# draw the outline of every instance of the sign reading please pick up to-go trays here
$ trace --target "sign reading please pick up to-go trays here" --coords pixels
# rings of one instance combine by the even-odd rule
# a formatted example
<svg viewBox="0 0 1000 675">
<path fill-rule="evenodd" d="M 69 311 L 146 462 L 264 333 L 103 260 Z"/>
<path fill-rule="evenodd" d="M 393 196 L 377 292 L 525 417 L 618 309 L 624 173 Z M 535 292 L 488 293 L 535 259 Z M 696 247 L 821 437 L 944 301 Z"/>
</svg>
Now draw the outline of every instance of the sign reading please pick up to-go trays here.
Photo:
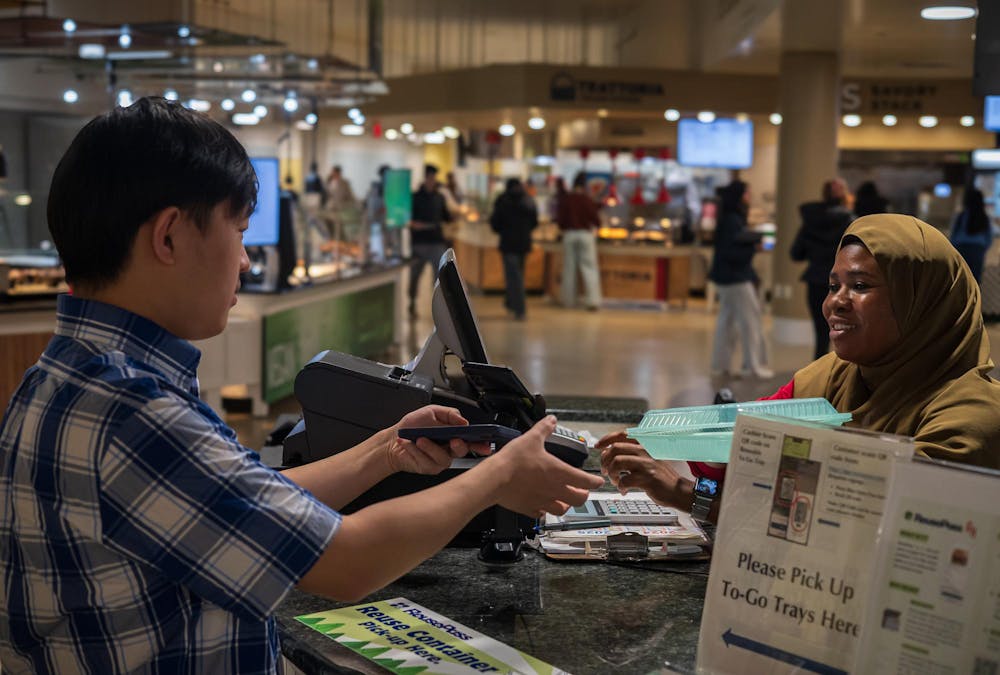
<svg viewBox="0 0 1000 675">
<path fill-rule="evenodd" d="M 386 600 L 296 617 L 301 622 L 390 671 L 402 675 L 468 675 L 474 673 L 513 673 L 529 675 L 569 675 L 561 670 L 404 598 Z"/>
</svg>

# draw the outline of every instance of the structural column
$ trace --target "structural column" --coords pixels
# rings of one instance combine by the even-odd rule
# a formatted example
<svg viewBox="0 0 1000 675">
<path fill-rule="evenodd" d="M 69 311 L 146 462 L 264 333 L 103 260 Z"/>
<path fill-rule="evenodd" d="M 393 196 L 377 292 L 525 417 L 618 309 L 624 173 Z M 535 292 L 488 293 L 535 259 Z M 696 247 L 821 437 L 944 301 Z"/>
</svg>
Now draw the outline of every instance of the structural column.
<svg viewBox="0 0 1000 675">
<path fill-rule="evenodd" d="M 796 0 L 783 3 L 783 49 L 780 66 L 779 110 L 783 118 L 779 137 L 776 216 L 778 241 L 773 258 L 774 287 L 773 308 L 773 335 L 775 341 L 789 344 L 813 344 L 813 331 L 807 308 L 805 285 L 800 279 L 804 264 L 791 262 L 789 250 L 801 223 L 798 207 L 802 202 L 820 200 L 822 184 L 837 175 L 838 159 L 837 138 L 840 94 L 839 51 L 841 16 L 838 0 L 823 2 Z M 803 49 L 806 44 L 823 46 L 821 51 Z"/>
</svg>

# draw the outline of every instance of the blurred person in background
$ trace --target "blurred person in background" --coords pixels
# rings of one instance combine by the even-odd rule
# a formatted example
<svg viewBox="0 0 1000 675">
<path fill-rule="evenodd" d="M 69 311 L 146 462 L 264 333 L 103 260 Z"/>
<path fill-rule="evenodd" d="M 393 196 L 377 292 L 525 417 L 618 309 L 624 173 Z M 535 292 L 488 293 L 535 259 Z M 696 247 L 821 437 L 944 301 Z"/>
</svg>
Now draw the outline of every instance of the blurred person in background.
<svg viewBox="0 0 1000 675">
<path fill-rule="evenodd" d="M 750 197 L 749 185 L 739 180 L 735 180 L 719 190 L 720 204 L 719 215 L 715 233 L 713 257 L 709 277 L 717 288 L 719 307 L 712 352 L 711 369 L 713 375 L 729 374 L 732 358 L 732 347 L 736 341 L 731 336 L 735 335 L 742 344 L 744 368 L 747 374 L 764 380 L 774 375 L 767 365 L 761 322 L 761 308 L 755 285 L 757 278 L 752 266 L 752 259 L 759 246 L 763 235 L 748 229 L 747 219 Z"/>
<path fill-rule="evenodd" d="M 574 307 L 577 301 L 577 276 L 578 270 L 583 280 L 586 308 L 591 311 L 598 310 L 602 302 L 595 231 L 601 225 L 597 205 L 586 191 L 586 176 L 581 172 L 574 178 L 572 191 L 566 193 L 558 199 L 557 221 L 562 234 L 563 248 L 563 266 L 561 284 L 562 304 L 566 307 Z"/>
<path fill-rule="evenodd" d="M 870 181 L 866 181 L 859 186 L 856 192 L 853 208 L 853 212 L 855 219 L 868 215 L 888 212 L 889 208 L 888 200 L 880 194 L 874 182 Z"/>
<path fill-rule="evenodd" d="M 802 224 L 790 250 L 791 258 L 796 261 L 807 261 L 807 266 L 801 278 L 807 285 L 807 302 L 814 329 L 815 341 L 814 358 L 819 358 L 829 351 L 829 328 L 823 315 L 822 306 L 828 292 L 829 274 L 834 262 L 838 245 L 853 216 L 847 206 L 847 185 L 841 178 L 835 178 L 824 183 L 822 190 L 823 201 L 803 203 L 799 208 Z"/>
<path fill-rule="evenodd" d="M 524 320 L 526 310 L 524 277 L 525 259 L 532 246 L 532 232 L 538 225 L 537 209 L 534 200 L 528 195 L 519 179 L 511 178 L 506 181 L 506 190 L 496 198 L 490 220 L 491 228 L 500 235 L 499 249 L 502 255 L 506 289 L 505 307 L 519 320 Z"/>
<path fill-rule="evenodd" d="M 979 190 L 971 187 L 965 191 L 963 209 L 954 219 L 949 240 L 959 252 L 968 265 L 977 283 L 981 283 L 985 254 L 992 244 L 993 238 L 992 224 L 985 210 L 983 193 Z"/>
<path fill-rule="evenodd" d="M 425 167 L 424 179 L 417 191 L 413 193 L 412 206 L 412 217 L 410 225 L 412 257 L 410 269 L 409 294 L 409 314 L 412 319 L 417 315 L 415 302 L 423 269 L 427 264 L 431 264 L 432 276 L 436 277 L 437 268 L 441 257 L 448 248 L 442 227 L 442 223 L 451 222 L 453 218 L 447 207 L 445 199 L 438 187 L 438 167 L 428 163 Z"/>
</svg>

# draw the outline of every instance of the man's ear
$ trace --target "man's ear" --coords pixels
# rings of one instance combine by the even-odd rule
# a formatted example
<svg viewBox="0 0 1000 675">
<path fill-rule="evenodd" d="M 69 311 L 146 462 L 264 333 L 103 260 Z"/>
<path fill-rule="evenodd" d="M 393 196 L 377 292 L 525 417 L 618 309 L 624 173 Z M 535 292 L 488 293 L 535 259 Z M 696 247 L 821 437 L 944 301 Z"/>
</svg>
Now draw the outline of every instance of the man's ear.
<svg viewBox="0 0 1000 675">
<path fill-rule="evenodd" d="M 179 227 L 183 218 L 183 213 L 176 207 L 168 207 L 158 212 L 150 219 L 151 225 L 151 248 L 154 257 L 163 264 L 172 265 L 176 262 L 175 238 L 179 233 Z"/>
</svg>

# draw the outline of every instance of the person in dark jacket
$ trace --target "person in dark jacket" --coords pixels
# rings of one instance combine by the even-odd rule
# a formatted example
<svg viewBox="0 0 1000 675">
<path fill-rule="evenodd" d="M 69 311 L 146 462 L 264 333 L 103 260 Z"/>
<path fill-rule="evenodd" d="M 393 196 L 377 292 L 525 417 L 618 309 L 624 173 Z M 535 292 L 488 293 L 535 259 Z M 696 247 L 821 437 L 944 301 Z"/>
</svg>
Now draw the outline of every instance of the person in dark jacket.
<svg viewBox="0 0 1000 675">
<path fill-rule="evenodd" d="M 888 201 L 880 194 L 874 182 L 870 181 L 866 181 L 859 186 L 856 193 L 853 210 L 855 219 L 868 215 L 887 212 L 889 207 Z"/>
<path fill-rule="evenodd" d="M 992 244 L 993 238 L 992 226 L 984 205 L 984 197 L 980 189 L 970 188 L 965 191 L 963 211 L 957 215 L 952 225 L 950 240 L 966 262 L 976 281 L 981 284 L 985 255 Z"/>
<path fill-rule="evenodd" d="M 829 351 L 829 328 L 821 308 L 828 292 L 829 274 L 834 262 L 838 245 L 845 231 L 852 221 L 852 216 L 846 205 L 846 184 L 839 178 L 828 181 L 823 185 L 823 201 L 805 203 L 799 206 L 802 224 L 790 250 L 792 260 L 808 262 L 807 266 L 801 278 L 807 285 L 807 300 L 815 335 L 815 346 L 814 359 L 818 359 Z"/>
<path fill-rule="evenodd" d="M 747 216 L 750 194 L 747 184 L 737 179 L 719 191 L 720 213 L 716 227 L 714 252 L 709 277 L 717 286 L 719 309 L 712 353 L 711 370 L 714 375 L 728 374 L 732 355 L 730 351 L 732 330 L 736 329 L 743 346 L 743 367 L 747 374 L 764 379 L 772 377 L 774 373 L 767 368 L 761 321 L 761 309 L 755 286 L 756 276 L 752 266 L 752 260 L 763 235 L 747 229 Z"/>
<path fill-rule="evenodd" d="M 425 178 L 419 189 L 413 193 L 412 204 L 412 219 L 410 224 L 412 257 L 410 267 L 409 296 L 409 313 L 412 318 L 416 316 L 415 302 L 423 269 L 429 263 L 432 269 L 432 274 L 436 274 L 438 263 L 448 247 L 442 228 L 442 222 L 452 222 L 452 217 L 447 207 L 445 199 L 439 190 L 437 178 L 438 170 L 436 166 L 428 164 L 425 168 Z"/>
<path fill-rule="evenodd" d="M 526 192 L 520 180 L 515 177 L 506 181 L 506 190 L 496 198 L 490 220 L 491 228 L 500 235 L 499 249 L 502 255 L 506 286 L 505 307 L 514 314 L 515 319 L 524 320 L 526 311 L 524 276 L 525 259 L 532 246 L 532 231 L 538 224 L 537 208 L 533 200 Z"/>
</svg>

